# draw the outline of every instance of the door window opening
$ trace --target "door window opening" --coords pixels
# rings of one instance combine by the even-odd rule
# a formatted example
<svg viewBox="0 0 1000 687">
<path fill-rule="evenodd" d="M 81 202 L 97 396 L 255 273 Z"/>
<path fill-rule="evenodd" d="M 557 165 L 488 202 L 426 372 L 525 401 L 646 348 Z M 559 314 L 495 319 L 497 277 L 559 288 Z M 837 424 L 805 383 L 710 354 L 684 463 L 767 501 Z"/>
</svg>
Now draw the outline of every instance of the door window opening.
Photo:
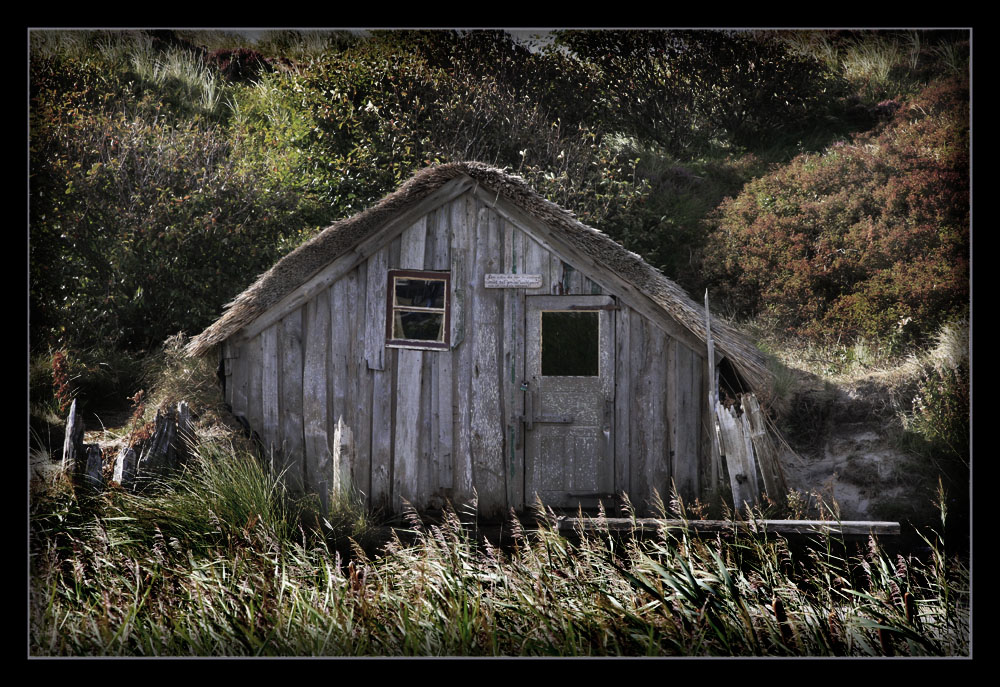
<svg viewBox="0 0 1000 687">
<path fill-rule="evenodd" d="M 592 377 L 599 376 L 599 341 L 600 319 L 598 311 L 542 311 L 541 316 L 541 376 L 563 376 Z"/>
</svg>

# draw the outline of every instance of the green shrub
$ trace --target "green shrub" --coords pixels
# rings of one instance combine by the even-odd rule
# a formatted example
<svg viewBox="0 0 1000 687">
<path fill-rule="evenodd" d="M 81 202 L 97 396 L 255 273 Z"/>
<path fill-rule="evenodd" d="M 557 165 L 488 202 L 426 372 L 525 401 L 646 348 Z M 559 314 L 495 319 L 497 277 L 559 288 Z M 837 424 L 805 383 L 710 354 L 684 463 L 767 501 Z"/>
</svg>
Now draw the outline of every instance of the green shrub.
<svg viewBox="0 0 1000 687">
<path fill-rule="evenodd" d="M 217 317 L 221 306 L 276 260 L 279 240 L 293 227 L 307 226 L 315 214 L 291 189 L 267 184 L 265 172 L 251 162 L 235 160 L 226 132 L 196 119 L 175 121 L 135 115 L 110 106 L 127 95 L 113 83 L 103 83 L 94 67 L 66 61 L 56 67 L 48 60 L 32 61 L 34 99 L 31 112 L 30 301 L 33 344 L 138 349 L 154 346 L 179 329 L 198 331 Z M 147 98 L 129 101 L 141 111 L 156 112 L 161 105 Z"/>
<path fill-rule="evenodd" d="M 969 209 L 968 83 L 960 78 L 933 83 L 917 98 L 904 104 L 880 133 L 833 145 L 822 154 L 804 154 L 768 175 L 747 184 L 741 194 L 721 204 L 706 254 L 705 271 L 736 312 L 746 315 L 767 313 L 794 333 L 821 338 L 885 338 L 895 333 L 900 349 L 912 342 L 898 337 L 900 324 L 907 321 L 906 335 L 923 341 L 944 322 L 960 314 L 968 307 Z"/>
</svg>

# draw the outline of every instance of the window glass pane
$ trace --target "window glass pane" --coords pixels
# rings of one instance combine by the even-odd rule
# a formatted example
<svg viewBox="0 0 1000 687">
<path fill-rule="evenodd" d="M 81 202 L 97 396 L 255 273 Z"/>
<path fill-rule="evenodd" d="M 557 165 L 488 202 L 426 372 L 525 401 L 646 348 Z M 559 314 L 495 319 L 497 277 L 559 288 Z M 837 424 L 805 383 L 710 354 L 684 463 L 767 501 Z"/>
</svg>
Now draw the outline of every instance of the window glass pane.
<svg viewBox="0 0 1000 687">
<path fill-rule="evenodd" d="M 397 339 L 432 341 L 444 342 L 444 313 L 397 311 L 394 314 L 392 338 Z"/>
<path fill-rule="evenodd" d="M 542 312 L 541 338 L 542 338 L 541 372 L 542 376 L 597 376 L 599 372 L 599 313 L 595 311 L 576 311 L 572 312 Z"/>
<path fill-rule="evenodd" d="M 396 277 L 395 282 L 395 305 L 434 308 L 444 308 L 445 298 L 445 282 L 441 280 L 430 280 Z"/>
</svg>

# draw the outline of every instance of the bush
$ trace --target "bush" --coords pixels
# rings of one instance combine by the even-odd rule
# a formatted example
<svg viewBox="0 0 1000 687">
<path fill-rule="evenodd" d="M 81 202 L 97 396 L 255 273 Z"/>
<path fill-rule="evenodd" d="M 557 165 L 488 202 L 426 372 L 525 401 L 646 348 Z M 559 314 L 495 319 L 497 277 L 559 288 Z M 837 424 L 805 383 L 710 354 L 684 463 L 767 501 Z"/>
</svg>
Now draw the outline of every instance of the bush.
<svg viewBox="0 0 1000 687">
<path fill-rule="evenodd" d="M 769 313 L 791 332 L 817 338 L 888 337 L 906 321 L 908 336 L 921 340 L 968 307 L 969 209 L 968 80 L 956 78 L 934 83 L 898 110 L 881 132 L 832 145 L 822 154 L 804 154 L 768 175 L 747 184 L 742 193 L 720 205 L 706 256 L 706 269 L 717 290 L 737 312 L 746 315 Z M 910 342 L 896 337 L 901 348 Z"/>
<path fill-rule="evenodd" d="M 559 42 L 596 67 L 596 109 L 618 129 L 645 140 L 656 142 L 672 154 L 688 158 L 716 143 L 732 144 L 759 150 L 779 137 L 803 130 L 822 117 L 839 94 L 839 82 L 813 57 L 795 53 L 773 33 L 750 31 L 568 31 L 556 33 Z"/>
<path fill-rule="evenodd" d="M 314 217 L 308 206 L 286 188 L 265 183 L 265 172 L 251 162 L 236 160 L 225 130 L 196 118 L 178 121 L 140 116 L 106 106 L 122 96 L 114 84 L 99 82 L 91 67 L 67 61 L 58 70 L 45 60 L 32 63 L 35 92 L 31 114 L 30 299 L 33 342 L 57 346 L 143 349 L 154 346 L 179 329 L 198 331 L 217 317 L 221 304 L 241 291 L 255 275 L 269 267 L 278 256 L 278 243 L 290 227 L 303 227 Z M 133 109 L 156 113 L 161 105 L 145 97 Z"/>
</svg>

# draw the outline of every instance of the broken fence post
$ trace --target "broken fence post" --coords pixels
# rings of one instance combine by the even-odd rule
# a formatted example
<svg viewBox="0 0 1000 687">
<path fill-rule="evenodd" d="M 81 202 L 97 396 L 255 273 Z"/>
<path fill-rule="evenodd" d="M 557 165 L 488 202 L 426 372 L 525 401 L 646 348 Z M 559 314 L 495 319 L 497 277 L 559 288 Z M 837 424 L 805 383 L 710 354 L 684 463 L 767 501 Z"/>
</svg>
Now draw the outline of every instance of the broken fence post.
<svg viewBox="0 0 1000 687">
<path fill-rule="evenodd" d="M 62 463 L 64 471 L 71 475 L 76 475 L 82 468 L 86 459 L 86 448 L 83 442 L 85 427 L 77 411 L 75 398 L 71 404 L 66 424 L 66 432 L 63 446 Z"/>
<path fill-rule="evenodd" d="M 86 456 L 86 468 L 84 476 L 84 484 L 89 487 L 96 490 L 103 487 L 103 465 L 102 452 L 98 444 L 94 444 L 87 445 Z"/>
<path fill-rule="evenodd" d="M 137 466 L 137 461 L 135 449 L 126 446 L 122 448 L 116 457 L 113 478 L 122 488 L 129 489 L 133 487 L 135 481 Z"/>
</svg>

